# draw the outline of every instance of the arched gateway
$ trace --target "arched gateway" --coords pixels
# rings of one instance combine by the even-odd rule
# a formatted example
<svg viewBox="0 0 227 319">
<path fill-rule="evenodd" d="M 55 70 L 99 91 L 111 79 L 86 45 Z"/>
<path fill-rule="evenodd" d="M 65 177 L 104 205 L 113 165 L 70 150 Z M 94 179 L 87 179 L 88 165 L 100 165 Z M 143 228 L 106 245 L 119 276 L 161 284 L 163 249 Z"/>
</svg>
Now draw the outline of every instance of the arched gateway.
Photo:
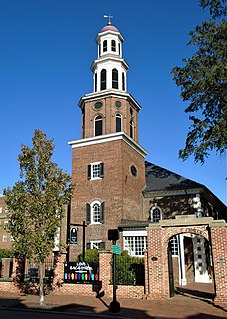
<svg viewBox="0 0 227 319">
<path fill-rule="evenodd" d="M 148 248 L 145 256 L 145 260 L 147 268 L 146 275 L 146 295 L 151 299 L 163 299 L 171 297 L 170 262 L 168 257 L 169 245 L 171 239 L 181 235 L 181 238 L 191 238 L 192 241 L 193 253 L 197 253 L 196 248 L 202 251 L 205 247 L 206 242 L 209 243 L 212 268 L 213 268 L 212 280 L 214 281 L 215 295 L 215 301 L 220 302 L 227 302 L 227 282 L 226 278 L 227 270 L 227 223 L 223 220 L 214 220 L 210 217 L 197 218 L 191 215 L 183 215 L 175 217 L 177 219 L 163 220 L 155 224 L 150 224 L 147 230 L 147 238 Z M 203 280 L 209 280 L 211 274 L 207 271 L 200 271 L 200 267 L 206 270 L 207 268 L 207 261 L 203 257 L 201 252 L 198 256 L 202 259 L 195 267 L 199 275 L 199 271 L 203 276 Z M 181 280 L 186 280 L 184 276 L 182 276 Z"/>
</svg>

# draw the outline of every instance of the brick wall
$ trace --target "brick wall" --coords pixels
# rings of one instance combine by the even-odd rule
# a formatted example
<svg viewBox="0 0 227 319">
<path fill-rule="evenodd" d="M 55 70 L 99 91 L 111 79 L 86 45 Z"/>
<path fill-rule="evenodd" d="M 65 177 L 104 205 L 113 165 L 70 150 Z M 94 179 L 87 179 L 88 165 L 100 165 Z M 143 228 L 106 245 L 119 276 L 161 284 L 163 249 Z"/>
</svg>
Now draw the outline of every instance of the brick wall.
<svg viewBox="0 0 227 319">
<path fill-rule="evenodd" d="M 165 299 L 169 298 L 169 279 L 167 253 L 168 242 L 170 237 L 177 234 L 186 232 L 201 235 L 208 239 L 211 237 L 216 295 L 215 302 L 227 302 L 227 279 L 226 275 L 227 271 L 227 224 L 223 221 L 211 221 L 209 225 L 179 226 L 162 227 L 159 225 L 151 225 L 148 229 L 148 249 L 145 253 L 145 288 L 140 286 L 118 286 L 117 293 L 117 297 L 132 298 L 142 298 L 145 294 L 148 299 Z M 56 276 L 54 280 L 54 288 L 53 294 L 66 294 L 89 295 L 96 295 L 97 291 L 97 287 L 91 285 L 75 284 L 66 284 L 62 281 L 64 268 L 65 255 L 59 256 L 58 264 L 55 270 Z M 111 273 L 111 260 L 112 256 L 111 252 L 104 251 L 100 253 L 100 279 L 102 282 L 101 292 L 103 290 L 106 296 L 112 296 Z M 0 282 L 0 291 L 20 292 L 12 282 Z M 202 223 L 203 218 L 197 221 Z"/>
<path fill-rule="evenodd" d="M 102 251 L 99 255 L 99 263 L 100 275 L 99 273 L 101 283 L 102 283 L 101 287 L 98 289 L 97 285 L 81 284 L 69 284 L 63 283 L 59 286 L 57 286 L 53 293 L 58 295 L 60 294 L 69 295 L 73 294 L 78 295 L 87 295 L 96 296 L 97 292 L 104 292 L 105 296 L 112 297 L 113 295 L 113 287 L 110 283 L 112 278 L 112 268 L 111 264 L 112 258 L 112 253 L 109 251 Z M 126 298 L 142 298 L 144 295 L 144 286 L 129 286 L 117 285 L 117 297 Z M 55 270 L 57 270 L 58 274 L 63 273 L 60 269 L 63 266 L 62 263 L 64 259 L 59 258 L 59 267 Z"/>
<path fill-rule="evenodd" d="M 111 244 L 107 238 L 108 229 L 116 228 L 120 223 L 122 218 L 126 218 L 136 220 L 143 219 L 142 210 L 142 205 L 143 199 L 142 194 L 142 190 L 145 184 L 144 161 L 143 157 L 130 147 L 127 143 L 121 140 L 106 143 L 94 144 L 73 149 L 73 159 L 72 178 L 73 182 L 76 186 L 72 199 L 71 206 L 71 223 L 77 223 L 81 224 L 83 220 L 86 220 L 86 203 L 91 204 L 92 201 L 97 200 L 105 203 L 104 220 L 104 224 L 89 225 L 86 229 L 86 242 L 97 240 L 101 240 L 107 243 L 105 249 L 111 249 Z M 104 178 L 96 180 L 88 180 L 87 175 L 88 165 L 93 162 L 97 162 L 100 161 L 104 163 Z M 82 229 L 78 228 L 78 245 L 75 247 L 70 247 L 70 260 L 75 260 L 75 258 L 82 250 Z M 137 169 L 137 176 L 131 175 L 131 167 L 133 164 Z"/>
<path fill-rule="evenodd" d="M 171 219 L 178 215 L 181 215 L 194 214 L 194 210 L 193 206 L 192 201 L 193 196 L 177 195 L 170 196 L 166 196 L 148 197 L 148 194 L 147 197 L 145 195 L 144 202 L 144 212 L 145 220 L 149 220 L 150 216 L 149 217 L 150 209 L 156 204 L 162 211 L 162 219 Z"/>
<path fill-rule="evenodd" d="M 227 275 L 226 277 L 227 271 L 227 224 L 222 221 L 215 221 L 211 224 L 210 231 L 211 229 L 212 249 L 213 258 L 214 276 L 215 282 L 216 296 L 215 301 L 220 302 L 227 302 Z"/>
<path fill-rule="evenodd" d="M 64 277 L 64 265 L 66 258 L 65 254 L 58 256 L 58 261 L 57 265 L 55 269 L 55 274 L 53 284 L 53 290 L 50 291 L 51 294 L 58 295 L 73 295 L 96 296 L 98 292 L 103 291 L 106 296 L 111 297 L 113 296 L 113 287 L 110 283 L 112 278 L 112 269 L 111 265 L 112 257 L 112 253 L 109 251 L 100 252 L 99 258 L 100 270 L 100 279 L 102 286 L 95 285 L 89 284 L 74 284 L 64 283 L 63 279 Z M 117 297 L 128 298 L 142 298 L 144 295 L 144 286 L 123 286 L 119 285 L 117 288 Z M 0 282 L 0 291 L 17 292 L 19 293 L 19 287 L 12 282 Z M 15 260 L 14 269 L 16 269 L 17 264 Z"/>
<path fill-rule="evenodd" d="M 128 100 L 125 98 L 110 96 L 109 97 L 97 99 L 97 96 L 95 99 L 87 101 L 84 106 L 85 112 L 85 118 L 84 127 L 82 127 L 82 134 L 83 138 L 89 138 L 94 136 L 94 120 L 97 115 L 103 115 L 103 134 L 116 133 L 116 119 L 115 117 L 118 112 L 122 115 L 122 125 L 124 132 L 130 136 L 130 127 L 129 123 L 131 118 L 130 108 L 132 110 L 133 114 L 132 114 L 135 127 L 135 140 L 138 141 L 138 114 L 136 110 L 132 108 Z M 95 110 L 94 105 L 97 102 L 101 102 L 102 106 L 100 110 Z M 115 105 L 116 100 L 122 102 L 122 106 L 118 109 Z"/>
</svg>

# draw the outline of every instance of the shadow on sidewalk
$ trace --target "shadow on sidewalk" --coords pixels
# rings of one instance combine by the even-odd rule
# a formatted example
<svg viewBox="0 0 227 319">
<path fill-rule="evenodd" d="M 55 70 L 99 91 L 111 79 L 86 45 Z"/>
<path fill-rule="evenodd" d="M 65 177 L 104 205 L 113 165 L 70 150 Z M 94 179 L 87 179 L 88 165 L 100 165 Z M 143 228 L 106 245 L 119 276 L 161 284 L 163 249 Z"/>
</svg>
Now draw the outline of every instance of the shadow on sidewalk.
<svg viewBox="0 0 227 319">
<path fill-rule="evenodd" d="M 69 315 L 73 313 L 78 316 L 81 314 L 81 319 L 83 316 L 96 315 L 100 315 L 104 318 L 108 318 L 109 316 L 118 318 L 124 318 L 147 319 L 156 319 L 160 318 L 165 319 L 180 319 L 179 314 L 177 314 L 176 309 L 177 305 L 174 305 L 173 313 L 171 310 L 172 306 L 168 303 L 169 310 L 168 314 L 159 316 L 157 312 L 157 306 L 155 313 L 152 313 L 152 307 L 146 308 L 142 310 L 133 308 L 133 299 L 129 307 L 121 307 L 120 313 L 113 313 L 109 312 L 109 299 L 107 303 L 102 298 L 105 294 L 100 294 L 91 301 L 92 305 L 85 304 L 71 303 L 63 305 L 50 304 L 50 303 L 40 307 L 38 300 L 28 300 L 27 296 L 18 296 L 18 298 L 0 298 L 0 317 L 1 315 L 1 310 L 6 309 L 17 309 L 21 311 L 28 309 L 31 310 L 42 311 L 42 319 L 53 317 L 50 316 L 51 312 L 57 312 L 64 313 Z M 188 316 L 186 315 L 180 318 L 188 319 L 222 319 L 226 316 L 216 316 L 205 313 L 198 312 L 197 314 L 195 308 L 195 314 Z M 161 302 L 160 305 L 160 311 L 162 307 L 166 307 L 165 302 Z M 216 307 L 224 311 L 226 310 L 219 306 Z M 207 300 L 206 302 L 215 306 L 213 303 Z M 97 299 L 97 305 L 93 302 Z M 104 309 L 102 305 L 106 306 Z M 147 313 L 149 310 L 149 314 Z M 152 300 L 151 303 L 152 306 Z"/>
<path fill-rule="evenodd" d="M 178 294 L 185 295 L 191 297 L 198 297 L 198 299 L 203 299 L 201 300 L 207 299 L 214 300 L 215 294 L 213 293 L 208 292 L 204 291 L 201 291 L 193 289 L 183 288 L 180 286 L 178 286 L 177 289 L 176 293 Z"/>
<path fill-rule="evenodd" d="M 223 319 L 224 317 L 215 316 L 207 314 L 196 314 L 198 315 L 193 315 L 186 318 L 187 319 Z"/>
<path fill-rule="evenodd" d="M 192 299 L 198 299 L 212 306 L 225 312 L 227 312 L 226 309 L 219 305 L 214 303 L 213 301 L 215 297 L 215 294 L 201 291 L 188 289 L 180 287 L 177 287 L 177 289 L 176 294 L 181 295 L 188 297 Z M 218 318 L 218 317 L 211 316 L 210 318 Z M 195 318 L 197 317 L 187 317 L 189 318 L 187 319 Z M 204 317 L 204 316 L 200 318 L 208 318 L 210 317 Z M 198 317 L 199 318 L 201 317 Z"/>
<path fill-rule="evenodd" d="M 12 309 L 16 309 L 20 311 L 28 310 L 42 311 L 42 319 L 43 318 L 48 318 L 48 313 L 55 312 L 59 312 L 63 314 L 67 314 L 74 313 L 78 315 L 100 315 L 105 318 L 108 318 L 108 316 L 115 317 L 120 317 L 142 319 L 150 319 L 155 318 L 146 314 L 145 311 L 126 308 L 122 307 L 119 313 L 113 313 L 109 312 L 109 305 L 103 300 L 102 300 L 101 296 L 97 297 L 100 301 L 106 308 L 104 311 L 98 307 L 85 305 L 81 304 L 73 303 L 62 305 L 57 305 L 46 304 L 42 306 L 39 306 L 38 299 L 36 303 L 31 301 L 27 302 L 26 300 L 26 296 L 19 298 L 0 298 L 0 318 L 1 316 L 1 310 Z M 46 311 L 47 317 L 43 312 Z"/>
</svg>

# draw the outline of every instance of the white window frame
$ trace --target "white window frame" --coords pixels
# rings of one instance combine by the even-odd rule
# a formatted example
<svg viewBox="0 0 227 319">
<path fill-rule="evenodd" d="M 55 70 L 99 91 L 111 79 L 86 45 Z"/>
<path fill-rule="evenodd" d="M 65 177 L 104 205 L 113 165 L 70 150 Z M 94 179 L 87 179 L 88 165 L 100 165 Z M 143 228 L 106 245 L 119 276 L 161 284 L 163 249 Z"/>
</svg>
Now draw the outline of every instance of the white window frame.
<svg viewBox="0 0 227 319">
<path fill-rule="evenodd" d="M 131 118 L 130 123 L 130 137 L 133 139 L 135 139 L 135 125 L 133 120 Z"/>
<path fill-rule="evenodd" d="M 91 176 L 90 180 L 94 180 L 101 179 L 100 175 L 101 169 L 101 163 L 103 162 L 93 162 L 95 163 L 90 163 L 91 167 Z M 98 173 L 95 174 L 95 169 L 98 165 Z M 97 175 L 99 176 L 94 176 Z"/>
<path fill-rule="evenodd" d="M 101 220 L 101 208 L 102 210 L 101 202 L 97 201 L 93 201 L 90 205 L 90 211 L 91 217 L 90 215 L 91 220 L 91 224 L 101 224 L 101 222 L 99 221 L 94 221 L 94 210 L 93 206 L 97 204 L 99 205 L 99 220 Z"/>
<path fill-rule="evenodd" d="M 97 247 L 94 245 L 102 243 L 102 240 L 96 240 L 94 241 L 90 241 L 90 249 L 98 249 L 101 247 Z"/>
<path fill-rule="evenodd" d="M 155 204 L 150 210 L 150 219 L 152 223 L 156 223 L 160 221 L 161 219 L 162 221 L 162 211 L 160 207 Z M 153 213 L 155 209 L 158 209 L 160 212 L 160 219 L 158 221 L 154 221 Z"/>
<path fill-rule="evenodd" d="M 96 116 L 95 115 L 94 122 L 94 136 L 99 136 L 103 135 L 103 116 L 104 115 L 100 114 Z M 101 122 L 102 128 L 102 134 L 97 134 L 96 125 L 98 122 Z"/>
<path fill-rule="evenodd" d="M 122 132 L 123 131 L 122 124 L 122 114 L 120 113 L 116 113 L 115 117 L 116 125 L 116 132 Z M 121 130 L 117 131 L 117 122 L 119 118 L 120 124 L 120 129 Z"/>
<path fill-rule="evenodd" d="M 2 242 L 7 242 L 7 235 L 5 235 L 3 234 L 2 238 Z"/>
<path fill-rule="evenodd" d="M 179 246 L 178 239 L 178 235 L 176 235 L 170 238 L 170 244 L 171 252 L 173 257 L 178 257 L 179 253 Z"/>
<path fill-rule="evenodd" d="M 0 208 L 0 214 L 4 213 L 3 212 L 3 208 L 1 206 Z"/>
<path fill-rule="evenodd" d="M 144 250 L 148 249 L 147 248 L 147 231 L 145 230 L 142 230 L 138 231 L 123 231 L 123 249 L 128 251 L 129 255 L 135 257 L 144 257 Z M 138 251 L 142 252 L 138 254 Z M 130 239 L 130 243 L 128 242 Z M 138 245 L 139 243 L 139 247 Z"/>
</svg>

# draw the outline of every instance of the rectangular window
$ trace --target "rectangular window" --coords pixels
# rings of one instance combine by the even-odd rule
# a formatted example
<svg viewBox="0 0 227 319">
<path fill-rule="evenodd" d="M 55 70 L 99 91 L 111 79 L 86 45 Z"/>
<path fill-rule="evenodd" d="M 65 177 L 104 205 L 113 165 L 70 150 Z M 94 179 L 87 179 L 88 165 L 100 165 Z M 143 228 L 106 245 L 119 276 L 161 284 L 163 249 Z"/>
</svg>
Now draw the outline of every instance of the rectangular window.
<svg viewBox="0 0 227 319">
<path fill-rule="evenodd" d="M 1 206 L 0 209 L 0 215 L 3 211 L 3 208 Z"/>
<path fill-rule="evenodd" d="M 2 242 L 7 242 L 7 235 L 3 235 L 2 238 Z"/>
<path fill-rule="evenodd" d="M 178 256 L 178 240 L 176 236 L 175 236 L 171 238 L 170 241 L 170 245 L 172 256 Z"/>
<path fill-rule="evenodd" d="M 98 249 L 105 248 L 105 244 L 104 246 L 105 243 L 100 240 L 96 241 L 91 241 L 90 244 L 90 249 Z"/>
<path fill-rule="evenodd" d="M 145 236 L 125 236 L 124 239 L 124 249 L 129 251 L 129 255 L 133 256 L 142 257 L 144 256 L 144 250 L 147 249 L 147 237 Z"/>
<path fill-rule="evenodd" d="M 100 240 L 96 241 L 91 241 L 87 243 L 86 244 L 86 249 L 105 249 L 105 242 L 103 242 Z"/>
<path fill-rule="evenodd" d="M 99 179 L 104 177 L 104 164 L 101 162 L 95 162 L 97 163 L 92 163 L 88 165 L 88 179 L 92 180 L 95 179 Z"/>
</svg>

